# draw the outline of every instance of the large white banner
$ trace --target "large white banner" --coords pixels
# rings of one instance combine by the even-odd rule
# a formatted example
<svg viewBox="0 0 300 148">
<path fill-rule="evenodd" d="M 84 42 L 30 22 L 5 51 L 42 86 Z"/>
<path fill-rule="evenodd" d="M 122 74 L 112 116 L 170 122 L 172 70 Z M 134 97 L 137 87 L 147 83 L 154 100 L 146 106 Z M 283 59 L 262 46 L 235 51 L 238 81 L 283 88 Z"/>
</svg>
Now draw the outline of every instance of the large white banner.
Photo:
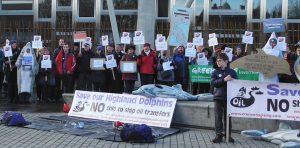
<svg viewBox="0 0 300 148">
<path fill-rule="evenodd" d="M 112 121 L 120 121 L 126 123 L 142 124 L 146 124 L 150 126 L 165 127 L 169 128 L 170 126 L 176 103 L 176 99 L 172 98 L 149 98 L 142 96 L 137 95 L 119 94 L 104 93 L 98 92 L 79 91 L 75 91 L 72 106 L 68 115 L 73 116 L 86 118 L 97 119 Z"/>
<path fill-rule="evenodd" d="M 232 117 L 257 118 L 272 119 L 289 120 L 293 120 L 300 121 L 300 84 L 274 83 L 251 81 L 234 80 L 227 83 L 227 107 L 228 111 L 227 114 Z"/>
</svg>

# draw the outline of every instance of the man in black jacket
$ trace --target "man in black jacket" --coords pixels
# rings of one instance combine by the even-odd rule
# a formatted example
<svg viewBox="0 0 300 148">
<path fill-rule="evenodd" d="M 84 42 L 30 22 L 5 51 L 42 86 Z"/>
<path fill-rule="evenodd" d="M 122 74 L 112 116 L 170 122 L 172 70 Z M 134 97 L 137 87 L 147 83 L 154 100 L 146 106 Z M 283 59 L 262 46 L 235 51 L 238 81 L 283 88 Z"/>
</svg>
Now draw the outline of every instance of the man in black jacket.
<svg viewBox="0 0 300 148">
<path fill-rule="evenodd" d="M 217 63 L 218 68 L 213 72 L 211 77 L 212 79 L 211 85 L 212 84 L 214 88 L 213 94 L 214 96 L 214 100 L 215 120 L 215 126 L 216 136 L 212 141 L 212 142 L 217 143 L 221 142 L 224 135 L 222 132 L 223 132 L 223 126 L 226 128 L 226 122 L 227 102 L 227 81 L 234 80 L 232 79 L 237 79 L 237 75 L 235 71 L 229 67 L 228 66 L 229 59 L 227 55 L 224 53 L 220 53 L 217 57 L 216 63 Z M 231 133 L 231 119 L 229 122 L 229 133 Z M 234 142 L 234 139 L 229 135 L 229 142 Z M 224 121 L 223 125 L 222 119 L 223 117 Z"/>
</svg>

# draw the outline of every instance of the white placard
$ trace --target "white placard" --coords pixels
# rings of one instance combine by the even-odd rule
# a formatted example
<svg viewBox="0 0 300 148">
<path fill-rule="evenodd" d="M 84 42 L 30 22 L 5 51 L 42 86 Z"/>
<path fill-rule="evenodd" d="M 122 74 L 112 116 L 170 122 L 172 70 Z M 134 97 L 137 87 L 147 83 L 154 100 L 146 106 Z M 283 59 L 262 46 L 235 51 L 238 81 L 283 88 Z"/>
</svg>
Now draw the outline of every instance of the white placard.
<svg viewBox="0 0 300 148">
<path fill-rule="evenodd" d="M 194 32 L 194 38 L 202 38 L 202 33 L 200 32 Z"/>
<path fill-rule="evenodd" d="M 5 46 L 10 46 L 10 42 L 7 38 L 6 40 L 6 42 Z"/>
<path fill-rule="evenodd" d="M 216 34 L 215 33 L 211 33 L 210 35 L 209 33 L 209 39 L 216 38 Z"/>
<path fill-rule="evenodd" d="M 165 71 L 169 70 L 173 70 L 174 68 L 174 66 L 171 66 L 172 61 L 171 63 L 171 61 L 166 61 L 168 62 L 163 62 L 162 67 L 163 65 L 163 70 Z"/>
<path fill-rule="evenodd" d="M 121 39 L 121 43 L 126 44 L 130 44 L 131 40 L 130 35 L 129 37 L 129 32 L 123 32 L 122 35 Z"/>
<path fill-rule="evenodd" d="M 12 51 L 11 46 L 7 45 L 9 46 L 5 46 L 4 49 L 4 53 L 5 57 L 9 57 L 12 56 Z"/>
<path fill-rule="evenodd" d="M 51 60 L 42 60 L 41 63 L 41 68 L 52 68 L 52 64 Z"/>
<path fill-rule="evenodd" d="M 164 35 L 160 34 L 156 34 L 156 38 L 158 38 Z"/>
<path fill-rule="evenodd" d="M 96 68 L 102 68 L 104 64 L 104 61 L 100 59 L 94 59 L 93 62 L 93 67 Z"/>
<path fill-rule="evenodd" d="M 201 52 L 202 53 L 198 53 L 197 56 L 197 64 L 200 65 L 208 65 L 208 61 L 206 57 L 205 58 L 205 53 Z"/>
<path fill-rule="evenodd" d="M 22 66 L 27 65 L 33 65 L 33 56 L 23 56 L 22 61 Z"/>
<path fill-rule="evenodd" d="M 214 46 L 218 45 L 218 41 L 217 38 L 210 38 L 208 41 L 209 46 L 212 47 L 210 46 Z"/>
<path fill-rule="evenodd" d="M 196 57 L 196 51 L 195 47 L 193 43 L 187 43 L 187 49 L 185 51 L 185 56 L 188 57 Z"/>
<path fill-rule="evenodd" d="M 85 40 L 82 45 L 82 48 L 84 48 L 84 44 L 86 43 L 90 44 L 91 49 L 92 47 L 92 38 L 90 37 L 86 37 Z"/>
<path fill-rule="evenodd" d="M 138 45 L 146 43 L 145 42 L 145 41 L 142 31 L 135 31 L 135 35 L 133 39 L 134 41 L 134 45 Z"/>
<path fill-rule="evenodd" d="M 107 68 L 109 69 L 110 68 L 118 67 L 117 66 L 116 60 L 115 60 L 113 55 L 107 55 L 106 58 L 108 60 L 105 61 L 106 67 Z"/>
<path fill-rule="evenodd" d="M 76 89 L 74 96 L 72 105 L 68 116 L 82 117 L 84 118 L 97 119 L 109 121 L 120 121 L 125 123 L 142 124 L 146 124 L 150 126 L 164 127 L 169 128 L 171 123 L 174 110 L 176 103 L 176 99 L 172 98 L 148 98 L 143 96 L 135 95 L 122 94 L 104 93 L 99 92 L 77 91 Z M 156 113 L 160 113 L 156 115 Z"/>
<path fill-rule="evenodd" d="M 249 44 L 253 44 L 253 39 L 255 39 L 251 36 L 249 36 L 243 35 L 242 42 L 243 43 Z"/>
<path fill-rule="evenodd" d="M 134 71 L 135 70 L 135 66 L 137 66 L 133 63 L 123 63 L 123 69 L 127 71 Z"/>
<path fill-rule="evenodd" d="M 233 49 L 228 47 L 227 48 L 226 46 L 224 51 L 227 56 L 228 56 L 230 62 L 231 60 L 232 62 L 233 55 L 232 51 L 233 53 Z"/>
<path fill-rule="evenodd" d="M 35 49 L 42 48 L 43 48 L 43 42 L 41 41 L 32 41 L 32 48 L 37 48 Z"/>
<path fill-rule="evenodd" d="M 37 41 L 35 42 L 40 41 L 41 43 L 41 36 L 39 35 L 34 35 L 34 37 L 33 41 Z"/>
<path fill-rule="evenodd" d="M 282 51 L 286 51 L 287 45 L 286 41 L 286 37 L 279 37 L 277 38 L 278 44 L 277 45 L 278 49 Z"/>
<path fill-rule="evenodd" d="M 204 42 L 203 44 L 203 38 L 193 38 L 193 44 L 199 46 L 203 46 Z"/>
<path fill-rule="evenodd" d="M 156 50 L 158 51 L 162 51 L 167 50 L 167 43 L 165 37 L 166 36 L 160 36 L 155 40 Z"/>
<path fill-rule="evenodd" d="M 105 36 L 101 36 L 102 45 L 105 46 L 109 45 L 108 36 L 109 35 L 103 35 Z"/>
<path fill-rule="evenodd" d="M 253 81 L 232 80 L 232 81 L 227 82 L 227 113 L 232 117 L 255 118 L 273 119 L 286 120 L 300 121 L 300 84 L 276 83 L 272 83 L 264 82 L 264 83 Z"/>
<path fill-rule="evenodd" d="M 246 30 L 244 35 L 247 36 L 251 36 L 252 37 L 253 36 L 253 32 L 247 31 Z"/>
</svg>

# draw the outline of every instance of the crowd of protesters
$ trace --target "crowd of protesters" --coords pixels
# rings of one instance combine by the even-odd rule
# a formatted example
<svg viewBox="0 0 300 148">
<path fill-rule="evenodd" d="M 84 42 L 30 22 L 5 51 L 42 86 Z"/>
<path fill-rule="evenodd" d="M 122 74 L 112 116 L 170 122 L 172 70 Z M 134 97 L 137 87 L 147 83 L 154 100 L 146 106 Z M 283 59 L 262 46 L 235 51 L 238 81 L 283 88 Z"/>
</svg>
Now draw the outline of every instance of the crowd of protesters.
<svg viewBox="0 0 300 148">
<path fill-rule="evenodd" d="M 208 93 L 213 91 L 210 83 L 192 83 L 189 90 L 189 65 L 193 64 L 197 65 L 201 65 L 197 57 L 193 58 L 185 57 L 185 46 L 181 45 L 175 48 L 164 51 L 157 51 L 151 48 L 150 43 L 145 43 L 140 53 L 136 52 L 136 45 L 127 45 L 125 49 L 122 44 L 115 45 L 109 45 L 105 47 L 100 45 L 92 48 L 90 43 L 84 43 L 82 50 L 79 43 L 67 43 L 61 38 L 58 43 L 58 47 L 54 49 L 50 49 L 46 47 L 32 51 L 39 66 L 40 64 L 44 55 L 49 55 L 52 62 L 52 68 L 42 68 L 40 66 L 35 74 L 35 79 L 33 89 L 34 94 L 23 94 L 18 91 L 17 71 L 18 69 L 18 58 L 22 57 L 22 53 L 16 41 L 10 41 L 13 55 L 9 59 L 4 57 L 3 48 L 6 43 L 1 43 L 0 58 L 0 84 L 7 83 L 7 96 L 12 103 L 28 103 L 33 101 L 57 102 L 61 101 L 62 93 L 74 93 L 75 90 L 82 90 L 115 93 L 126 93 L 130 94 L 135 88 L 135 82 L 140 78 L 141 85 L 154 84 L 161 84 L 171 86 L 177 84 L 181 84 L 183 91 L 189 91 L 195 95 L 201 93 Z M 300 54 L 300 47 L 298 43 L 294 51 L 288 47 L 283 57 L 291 66 L 292 77 L 283 75 L 279 75 L 280 82 L 288 82 L 293 83 L 298 82 L 293 69 L 293 64 Z M 217 68 L 217 57 L 220 53 L 224 53 L 226 45 L 218 46 L 213 49 L 201 46 L 196 46 L 197 54 L 204 53 L 207 60 L 207 64 Z M 113 55 L 117 63 L 117 67 L 111 68 L 107 68 L 99 70 L 93 70 L 89 67 L 91 58 L 106 58 L 107 55 Z M 122 73 L 120 69 L 120 61 L 135 61 L 137 64 L 137 73 Z M 233 61 L 249 53 L 243 49 L 243 46 L 237 45 L 234 50 Z M 172 70 L 164 70 L 163 65 L 166 61 L 175 68 Z M 2 84 L 0 88 L 2 91 Z"/>
</svg>

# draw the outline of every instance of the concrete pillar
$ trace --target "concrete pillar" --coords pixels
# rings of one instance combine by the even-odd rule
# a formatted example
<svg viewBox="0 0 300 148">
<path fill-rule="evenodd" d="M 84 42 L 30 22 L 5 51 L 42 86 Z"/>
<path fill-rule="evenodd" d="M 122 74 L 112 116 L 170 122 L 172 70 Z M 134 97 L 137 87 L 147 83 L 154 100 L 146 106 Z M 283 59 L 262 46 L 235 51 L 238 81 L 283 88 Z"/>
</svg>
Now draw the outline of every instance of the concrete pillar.
<svg viewBox="0 0 300 148">
<path fill-rule="evenodd" d="M 100 36 L 101 20 L 101 14 L 100 9 L 101 11 L 102 3 L 104 1 L 100 0 L 96 0 L 95 10 L 96 10 L 95 14 L 96 24 L 96 30 L 95 28 L 96 32 L 94 41 L 94 45 L 96 45 L 93 47 L 97 47 L 97 44 L 101 43 L 100 42 Z"/>
<path fill-rule="evenodd" d="M 184 7 L 189 8 L 190 8 L 192 4 L 194 1 L 195 0 L 187 0 L 184 6 Z"/>
<path fill-rule="evenodd" d="M 155 0 L 138 0 L 138 11 L 137 26 L 137 30 L 139 31 L 143 31 L 143 33 L 145 37 L 145 42 L 147 42 L 151 44 L 151 47 L 154 47 L 155 29 L 155 19 L 156 17 L 154 13 L 155 11 L 156 6 L 155 5 Z M 137 48 L 136 52 L 140 53 L 142 49 L 142 46 L 139 46 L 139 48 Z"/>
<path fill-rule="evenodd" d="M 113 1 L 111 0 L 107 0 L 108 9 L 111 25 L 111 27 L 113 35 L 114 42 L 115 44 L 119 44 L 120 43 L 120 39 L 118 27 L 116 20 L 115 12 L 114 10 Z"/>
</svg>

